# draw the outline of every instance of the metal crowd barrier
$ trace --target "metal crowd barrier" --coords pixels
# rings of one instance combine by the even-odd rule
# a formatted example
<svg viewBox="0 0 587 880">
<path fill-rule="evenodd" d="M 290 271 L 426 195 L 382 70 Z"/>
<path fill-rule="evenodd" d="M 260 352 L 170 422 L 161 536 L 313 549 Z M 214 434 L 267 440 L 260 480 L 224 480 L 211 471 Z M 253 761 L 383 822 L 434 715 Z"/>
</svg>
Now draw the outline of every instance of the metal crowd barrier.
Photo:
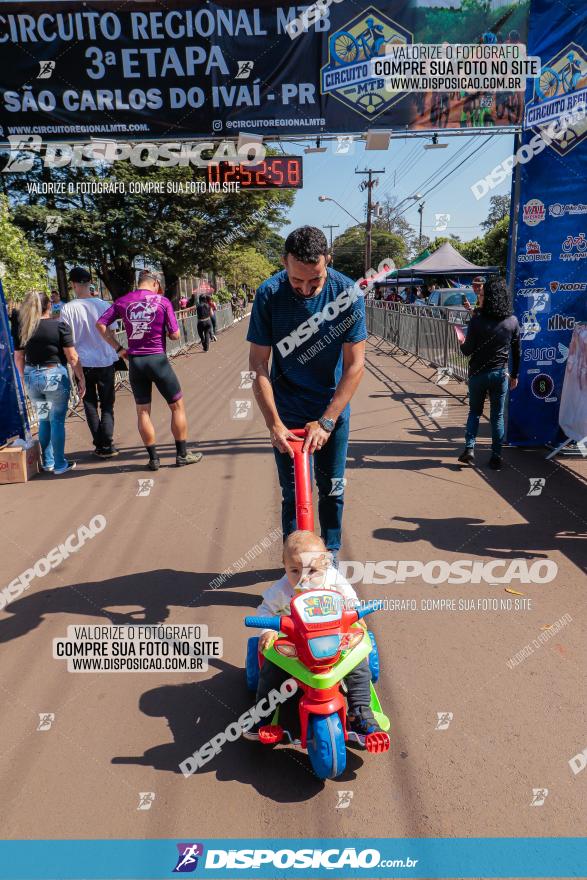
<svg viewBox="0 0 587 880">
<path fill-rule="evenodd" d="M 460 346 L 455 330 L 455 325 L 466 324 L 470 318 L 470 313 L 455 309 L 379 301 L 366 302 L 366 318 L 368 332 L 390 343 L 404 352 L 412 354 L 434 367 L 448 369 L 454 377 L 467 382 L 467 360 L 460 350 Z"/>
<path fill-rule="evenodd" d="M 170 359 L 187 354 L 196 346 L 201 344 L 197 331 L 197 312 L 195 307 L 176 312 L 181 337 L 177 340 L 167 340 L 167 354 Z M 233 314 L 232 306 L 229 302 L 218 307 L 216 313 L 216 329 L 217 333 L 228 328 L 250 312 L 250 304 L 237 318 Z M 73 416 L 85 420 L 82 402 L 79 397 L 71 369 L 69 368 L 71 383 L 71 391 L 68 406 L 68 416 Z M 128 371 L 115 371 L 115 390 L 131 389 L 128 379 Z M 36 410 L 26 395 L 27 414 L 31 430 L 38 430 L 38 420 Z M 115 335 L 122 346 L 127 347 L 127 338 L 124 329 L 115 330 Z"/>
</svg>

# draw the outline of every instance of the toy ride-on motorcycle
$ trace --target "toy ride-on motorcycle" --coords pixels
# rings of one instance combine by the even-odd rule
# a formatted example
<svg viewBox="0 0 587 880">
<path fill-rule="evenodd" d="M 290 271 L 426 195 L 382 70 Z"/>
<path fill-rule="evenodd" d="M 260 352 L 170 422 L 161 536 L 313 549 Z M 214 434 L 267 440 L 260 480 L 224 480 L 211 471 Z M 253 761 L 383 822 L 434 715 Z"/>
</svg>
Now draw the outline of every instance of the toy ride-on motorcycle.
<svg viewBox="0 0 587 880">
<path fill-rule="evenodd" d="M 364 608 L 346 609 L 342 595 L 332 590 L 312 589 L 294 596 L 290 604 L 290 614 L 285 616 L 247 616 L 244 624 L 249 627 L 272 629 L 279 633 L 277 640 L 261 654 L 258 653 L 258 638 L 249 639 L 247 655 L 247 684 L 252 691 L 256 690 L 260 664 L 267 659 L 289 674 L 302 692 L 298 705 L 300 737 L 296 738 L 279 724 L 279 706 L 268 725 L 259 728 L 259 742 L 268 745 L 279 743 L 285 738 L 307 750 L 314 771 L 319 778 L 335 778 L 343 774 L 346 764 L 346 741 L 358 741 L 371 753 L 386 752 L 390 746 L 389 731 L 390 721 L 382 711 L 373 683 L 377 681 L 379 670 L 377 647 L 374 638 L 359 621 L 367 615 L 380 609 L 382 603 L 372 602 Z M 368 656 L 371 670 L 371 710 L 381 730 L 361 737 L 346 728 L 346 703 L 342 690 L 344 677 Z M 294 451 L 294 473 L 296 496 L 296 519 L 298 528 L 313 530 L 313 510 L 312 506 L 309 455 L 302 451 L 304 430 L 292 432 L 303 439 L 289 442 Z"/>
</svg>

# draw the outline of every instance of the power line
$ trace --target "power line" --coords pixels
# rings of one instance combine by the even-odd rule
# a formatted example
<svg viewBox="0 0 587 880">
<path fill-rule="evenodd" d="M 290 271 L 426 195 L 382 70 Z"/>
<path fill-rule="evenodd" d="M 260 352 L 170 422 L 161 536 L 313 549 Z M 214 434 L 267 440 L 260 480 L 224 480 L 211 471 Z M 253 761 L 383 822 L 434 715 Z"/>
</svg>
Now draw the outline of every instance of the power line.
<svg viewBox="0 0 587 880">
<path fill-rule="evenodd" d="M 445 181 L 449 177 L 484 147 L 487 147 L 489 142 L 493 137 L 491 134 L 484 142 L 477 147 L 457 165 L 452 169 L 433 186 L 432 186 L 422 194 L 422 198 L 428 195 L 439 187 L 441 183 Z M 412 206 L 408 206 L 395 216 L 401 216 Z"/>
</svg>

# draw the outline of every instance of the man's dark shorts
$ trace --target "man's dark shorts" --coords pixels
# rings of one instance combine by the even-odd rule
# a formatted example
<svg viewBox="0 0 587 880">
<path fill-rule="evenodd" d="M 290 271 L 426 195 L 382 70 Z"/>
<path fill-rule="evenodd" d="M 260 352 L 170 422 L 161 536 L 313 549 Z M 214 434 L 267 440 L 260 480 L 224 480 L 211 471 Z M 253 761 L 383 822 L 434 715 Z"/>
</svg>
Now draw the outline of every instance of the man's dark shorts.
<svg viewBox="0 0 587 880">
<path fill-rule="evenodd" d="M 168 404 L 172 404 L 182 397 L 182 393 L 179 381 L 165 354 L 154 354 L 150 355 L 139 355 L 129 356 L 129 379 L 134 398 L 137 405 L 150 404 L 152 399 L 152 385 L 154 384 Z"/>
</svg>

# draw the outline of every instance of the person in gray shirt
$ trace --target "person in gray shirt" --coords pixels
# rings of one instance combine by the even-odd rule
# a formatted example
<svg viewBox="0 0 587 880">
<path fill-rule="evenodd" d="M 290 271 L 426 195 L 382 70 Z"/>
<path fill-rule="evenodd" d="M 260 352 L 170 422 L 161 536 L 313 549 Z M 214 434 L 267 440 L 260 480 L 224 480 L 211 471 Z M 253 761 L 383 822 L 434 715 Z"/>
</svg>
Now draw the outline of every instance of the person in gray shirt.
<svg viewBox="0 0 587 880">
<path fill-rule="evenodd" d="M 96 456 L 103 458 L 111 458 L 119 452 L 113 443 L 115 391 L 115 365 L 118 360 L 118 354 L 100 335 L 96 329 L 96 321 L 109 308 L 110 304 L 92 294 L 91 276 L 87 270 L 81 267 L 74 267 L 69 275 L 76 297 L 62 307 L 60 317 L 71 329 L 83 369 L 86 383 L 86 394 L 83 401 L 87 422 L 91 432 Z M 120 345 L 119 352 L 124 349 Z"/>
</svg>

